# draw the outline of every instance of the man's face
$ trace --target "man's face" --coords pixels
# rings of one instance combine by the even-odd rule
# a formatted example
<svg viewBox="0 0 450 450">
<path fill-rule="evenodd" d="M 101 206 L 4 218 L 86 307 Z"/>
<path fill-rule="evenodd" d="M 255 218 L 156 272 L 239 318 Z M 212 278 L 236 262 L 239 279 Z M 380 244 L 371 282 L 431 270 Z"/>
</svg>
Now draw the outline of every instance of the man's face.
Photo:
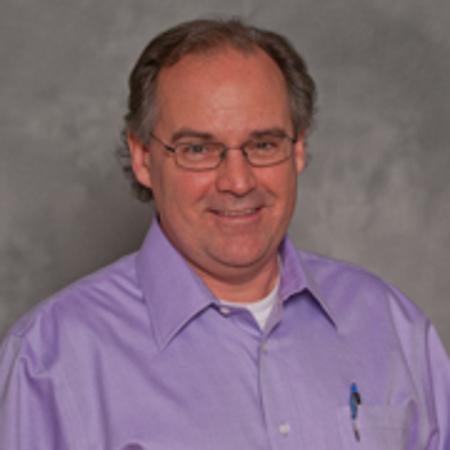
<svg viewBox="0 0 450 450">
<path fill-rule="evenodd" d="M 217 169 L 199 172 L 190 171 L 177 166 L 175 158 L 153 139 L 147 151 L 135 142 L 131 145 L 134 169 L 139 181 L 152 189 L 161 227 L 170 241 L 204 279 L 232 282 L 249 279 L 277 263 L 277 249 L 288 227 L 296 201 L 297 176 L 304 166 L 303 140 L 296 142 L 292 158 L 272 167 L 251 167 L 239 150 L 232 149 Z M 206 54 L 185 56 L 173 66 L 163 69 L 159 75 L 157 88 L 158 118 L 152 133 L 169 145 L 190 141 L 197 142 L 200 134 L 208 141 L 221 142 L 232 148 L 238 147 L 256 133 L 266 130 L 279 129 L 292 137 L 293 131 L 287 89 L 281 72 L 267 54 L 260 50 L 246 55 L 230 48 Z"/>
</svg>

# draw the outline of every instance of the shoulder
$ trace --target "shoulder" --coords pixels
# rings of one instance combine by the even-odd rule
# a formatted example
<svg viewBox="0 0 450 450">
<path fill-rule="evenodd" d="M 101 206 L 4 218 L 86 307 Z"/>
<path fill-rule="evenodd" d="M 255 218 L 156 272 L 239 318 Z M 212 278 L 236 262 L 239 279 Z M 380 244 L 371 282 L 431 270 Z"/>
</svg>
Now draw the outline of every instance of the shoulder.
<svg viewBox="0 0 450 450">
<path fill-rule="evenodd" d="M 0 345 L 0 448 L 11 448 L 19 435 L 24 437 L 23 448 L 66 448 L 63 442 L 70 442 L 70 448 L 87 448 L 83 407 L 92 397 L 92 387 L 96 378 L 104 380 L 102 365 L 111 364 L 110 374 L 115 370 L 116 353 L 110 350 L 123 334 L 127 334 L 145 320 L 139 286 L 136 284 L 134 255 L 130 255 L 74 283 L 40 303 L 11 328 Z M 57 423 L 57 430 L 49 436 L 48 430 Z M 29 426 L 30 422 L 34 426 L 31 434 Z"/>
<path fill-rule="evenodd" d="M 310 253 L 301 251 L 299 254 L 304 266 L 316 283 L 319 291 L 337 326 L 340 337 L 357 353 L 363 355 L 370 351 L 370 358 L 382 366 L 385 362 L 388 354 L 398 363 L 403 360 L 408 368 L 409 376 L 415 380 L 417 386 L 421 385 L 420 379 L 429 378 L 429 358 L 434 353 L 443 354 L 442 346 L 430 321 L 423 311 L 398 289 L 374 274 L 356 265 Z"/>
<path fill-rule="evenodd" d="M 318 290 L 331 314 L 338 330 L 337 339 L 345 350 L 346 358 L 357 361 L 357 369 L 360 373 L 366 371 L 366 376 L 374 386 L 383 379 L 394 394 L 396 384 L 399 388 L 403 400 L 409 395 L 415 400 L 407 406 L 414 405 L 423 424 L 428 420 L 432 429 L 440 430 L 442 446 L 438 448 L 444 448 L 449 422 L 449 399 L 450 363 L 445 350 L 431 322 L 421 310 L 398 289 L 374 274 L 356 265 L 299 250 L 298 254 L 305 270 L 315 282 Z"/>
<path fill-rule="evenodd" d="M 409 298 L 398 289 L 375 274 L 357 265 L 305 251 L 298 251 L 299 256 L 306 270 L 314 280 L 319 290 L 324 296 L 335 312 L 340 316 L 355 312 L 374 320 L 378 318 L 395 322 L 407 322 L 426 327 L 428 320 L 420 308 L 413 303 Z"/>
<path fill-rule="evenodd" d="M 12 326 L 6 337 L 9 340 L 26 342 L 43 351 L 68 339 L 82 343 L 87 337 L 96 334 L 106 333 L 108 329 L 116 326 L 116 321 L 123 322 L 131 316 L 142 316 L 143 303 L 142 294 L 136 279 L 135 268 L 135 254 L 131 254 L 120 259 L 112 264 L 84 277 L 39 303 Z"/>
</svg>

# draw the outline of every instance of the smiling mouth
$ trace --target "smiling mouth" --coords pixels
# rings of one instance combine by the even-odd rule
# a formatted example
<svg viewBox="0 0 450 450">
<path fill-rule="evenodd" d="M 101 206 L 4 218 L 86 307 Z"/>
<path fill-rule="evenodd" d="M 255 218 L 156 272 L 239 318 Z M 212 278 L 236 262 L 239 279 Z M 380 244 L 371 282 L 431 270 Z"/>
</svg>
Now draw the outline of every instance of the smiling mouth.
<svg viewBox="0 0 450 450">
<path fill-rule="evenodd" d="M 254 208 L 250 208 L 235 210 L 213 210 L 214 213 L 220 216 L 229 217 L 242 217 L 252 215 L 257 213 L 261 208 L 260 207 L 256 207 Z"/>
</svg>

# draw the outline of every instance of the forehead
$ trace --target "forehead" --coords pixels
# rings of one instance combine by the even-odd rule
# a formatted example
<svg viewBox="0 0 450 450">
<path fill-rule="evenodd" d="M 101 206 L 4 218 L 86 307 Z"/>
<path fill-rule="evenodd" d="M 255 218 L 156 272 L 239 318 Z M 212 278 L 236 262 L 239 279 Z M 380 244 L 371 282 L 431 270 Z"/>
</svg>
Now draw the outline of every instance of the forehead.
<svg viewBox="0 0 450 450">
<path fill-rule="evenodd" d="M 185 56 L 172 66 L 163 69 L 159 74 L 157 86 L 157 95 L 158 121 L 160 126 L 187 126 L 223 130 L 227 128 L 235 130 L 246 126 L 253 127 L 284 126 L 286 121 L 290 122 L 290 113 L 287 87 L 282 73 L 271 57 L 259 48 L 249 52 L 244 52 L 231 48 L 223 48 L 200 54 L 192 54 Z"/>
</svg>

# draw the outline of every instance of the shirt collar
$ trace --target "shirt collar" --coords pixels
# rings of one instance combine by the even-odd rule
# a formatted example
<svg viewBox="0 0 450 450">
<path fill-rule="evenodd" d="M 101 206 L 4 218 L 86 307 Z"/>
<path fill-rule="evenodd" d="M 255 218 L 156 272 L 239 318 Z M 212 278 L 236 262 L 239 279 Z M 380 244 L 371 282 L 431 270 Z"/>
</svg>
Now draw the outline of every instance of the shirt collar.
<svg viewBox="0 0 450 450">
<path fill-rule="evenodd" d="M 216 301 L 212 293 L 203 282 L 192 270 L 186 261 L 167 239 L 159 226 L 158 222 L 155 218 L 141 248 L 136 257 L 136 268 L 138 280 L 142 289 L 149 313 L 152 327 L 158 347 L 162 350 L 180 330 L 194 317 Z"/>
<path fill-rule="evenodd" d="M 192 319 L 210 306 L 219 302 L 199 277 L 193 271 L 183 256 L 169 242 L 155 219 L 136 257 L 136 269 L 137 275 L 149 313 L 152 327 L 158 347 L 162 350 L 180 330 Z M 290 239 L 286 237 L 281 244 L 280 251 L 282 262 L 282 271 L 280 279 L 280 300 L 284 301 L 296 294 L 306 290 L 310 293 L 333 324 L 335 324 L 335 314 L 330 306 L 321 295 L 312 275 L 302 260 L 301 256 L 294 246 Z"/>
<path fill-rule="evenodd" d="M 296 248 L 290 238 L 286 236 L 280 247 L 280 253 L 282 261 L 282 270 L 280 284 L 280 300 L 283 302 L 293 296 L 303 291 L 308 291 L 317 302 L 323 312 L 335 327 L 337 327 L 337 315 L 334 310 L 327 297 L 323 296 L 312 272 L 310 267 L 303 261 L 302 254 Z"/>
</svg>

